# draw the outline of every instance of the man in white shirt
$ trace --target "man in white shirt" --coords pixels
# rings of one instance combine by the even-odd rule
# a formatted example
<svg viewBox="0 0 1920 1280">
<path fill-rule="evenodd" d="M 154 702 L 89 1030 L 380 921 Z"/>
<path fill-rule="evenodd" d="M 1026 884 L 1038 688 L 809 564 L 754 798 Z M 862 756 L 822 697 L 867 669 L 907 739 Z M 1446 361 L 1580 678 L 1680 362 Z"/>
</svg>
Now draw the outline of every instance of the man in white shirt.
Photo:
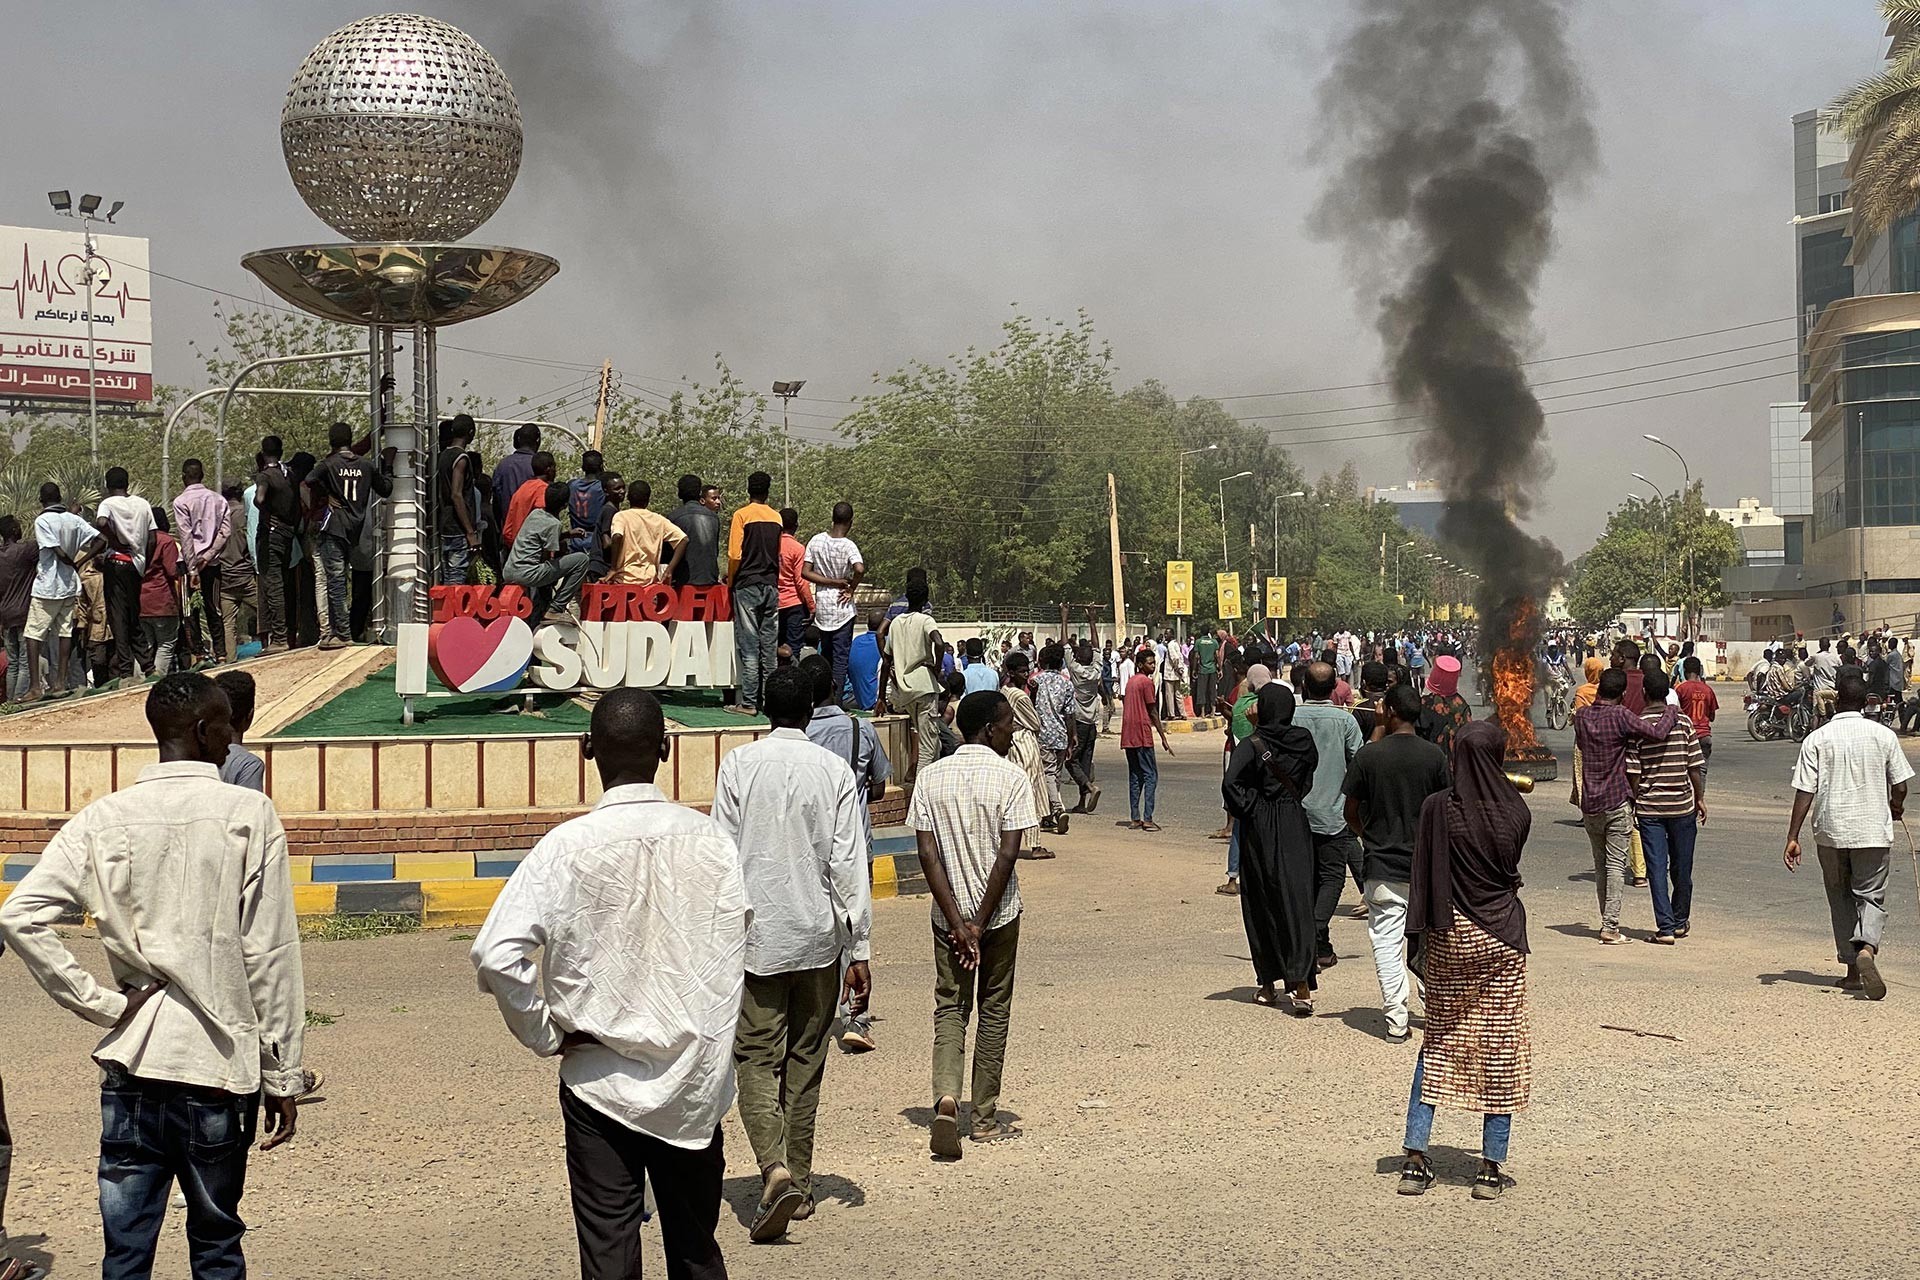
<svg viewBox="0 0 1920 1280">
<path fill-rule="evenodd" d="M 1818 643 L 1818 649 L 1806 663 L 1811 678 L 1816 713 L 1822 720 L 1833 714 L 1835 698 L 1835 679 L 1840 667 L 1839 656 L 1832 651 L 1831 641 L 1823 638 Z"/>
<path fill-rule="evenodd" d="M 106 538 L 107 546 L 102 565 L 108 616 L 114 639 L 109 670 L 115 679 L 138 675 L 141 629 L 140 591 L 156 526 L 151 505 L 145 499 L 129 494 L 130 476 L 123 467 L 112 467 L 104 475 L 106 494 L 97 508 L 94 524 Z"/>
<path fill-rule="evenodd" d="M 919 859 L 933 899 L 935 998 L 931 1151 L 940 1158 L 959 1159 L 959 1105 L 966 1054 L 966 1029 L 977 1003 L 979 1016 L 972 1069 L 972 1140 L 986 1143 L 1016 1133 L 996 1118 L 1013 992 L 1022 908 L 1014 866 L 1025 832 L 1039 825 L 1028 773 L 1006 759 L 1014 739 L 1014 713 L 1003 692 L 989 691 L 966 695 L 955 716 L 964 743 L 954 755 L 927 766 L 915 788 L 907 821 L 917 833 Z"/>
<path fill-rule="evenodd" d="M 883 644 L 902 703 L 896 709 L 909 717 L 914 729 L 914 751 L 909 763 L 908 779 L 940 756 L 939 665 L 937 650 L 940 639 L 935 620 L 928 610 L 928 586 L 924 573 L 910 573 L 905 587 L 906 611 L 888 621 Z"/>
<path fill-rule="evenodd" d="M 269 1150 L 294 1136 L 305 1011 L 301 957 L 285 836 L 271 800 L 218 779 L 232 736 L 227 696 L 203 674 L 177 673 L 161 678 L 146 698 L 146 716 L 159 746 L 159 763 L 143 768 L 135 784 L 95 801 L 70 819 L 0 909 L 0 934 L 55 1002 L 109 1032 L 92 1053 L 104 1072 L 99 1180 L 107 1278 L 149 1276 L 170 1190 L 176 1183 L 187 1200 L 186 1234 L 195 1276 L 238 1276 L 245 1273 L 239 1205 L 264 1090 Z M 93 917 L 112 970 L 113 986 L 102 986 L 71 954 L 55 926 L 82 913 Z"/>
<path fill-rule="evenodd" d="M 871 901 L 855 778 L 845 759 L 808 740 L 806 730 L 813 708 L 811 677 L 789 666 L 767 677 L 762 707 L 774 728 L 767 738 L 736 748 L 721 759 L 715 784 L 713 818 L 737 842 L 752 919 L 747 938 L 745 993 L 734 1042 L 741 1118 L 763 1179 L 763 1193 L 749 1235 L 756 1244 L 779 1239 L 791 1219 L 812 1216 L 811 1166 L 819 1091 L 841 988 L 841 952 L 853 954 L 845 986 L 858 997 L 870 988 Z"/>
<path fill-rule="evenodd" d="M 560 825 L 539 842 L 509 880 L 471 949 L 481 988 L 493 994 L 510 1031 L 539 1057 L 561 1056 L 561 1105 L 582 1275 L 588 1280 L 625 1280 L 639 1273 L 644 1186 L 650 1174 L 670 1275 L 725 1280 L 725 1264 L 715 1237 L 725 1165 L 720 1123 L 734 1099 L 733 1041 L 742 995 L 749 918 L 737 847 L 712 818 L 668 801 L 652 780 L 670 752 L 659 702 L 643 689 L 609 690 L 595 707 L 582 753 L 598 767 L 604 793 L 592 812 Z"/>
<path fill-rule="evenodd" d="M 21 700 L 24 704 L 39 700 L 45 693 L 58 698 L 66 695 L 73 622 L 80 594 L 78 565 L 101 550 L 105 543 L 86 518 L 66 510 L 58 484 L 48 481 L 39 488 L 43 509 L 33 524 L 38 559 L 30 593 L 29 613 L 23 629 L 29 688 Z M 50 686 L 41 680 L 43 656 L 51 668 Z"/>
<path fill-rule="evenodd" d="M 1867 698 L 1866 681 L 1859 669 L 1842 669 L 1835 678 L 1836 716 L 1804 740 L 1793 776 L 1794 798 L 1784 862 L 1794 872 L 1802 859 L 1799 836 L 1810 809 L 1839 961 L 1847 966 L 1841 989 L 1863 991 L 1871 1000 L 1883 999 L 1888 989 L 1876 963 L 1885 916 L 1884 904 L 1894 821 L 1902 817 L 1908 780 L 1915 774 L 1891 728 L 1861 716 Z"/>
<path fill-rule="evenodd" d="M 836 704 L 845 690 L 856 613 L 855 592 L 866 571 L 861 553 L 849 535 L 855 517 L 852 504 L 843 501 L 833 507 L 831 528 L 816 535 L 806 545 L 806 567 L 832 584 L 821 583 L 815 593 L 815 624 L 821 635 L 821 652 L 830 662 Z"/>
</svg>

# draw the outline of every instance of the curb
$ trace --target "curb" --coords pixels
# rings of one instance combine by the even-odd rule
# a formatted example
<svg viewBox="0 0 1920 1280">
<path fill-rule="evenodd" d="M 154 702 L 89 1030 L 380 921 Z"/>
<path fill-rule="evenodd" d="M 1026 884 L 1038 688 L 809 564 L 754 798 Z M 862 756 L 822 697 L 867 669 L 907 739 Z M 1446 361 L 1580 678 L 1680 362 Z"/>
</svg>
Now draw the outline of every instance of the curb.
<svg viewBox="0 0 1920 1280">
<path fill-rule="evenodd" d="M 1208 716 L 1162 722 L 1169 734 L 1193 734 L 1214 732 L 1224 729 L 1226 722 L 1222 717 Z"/>
</svg>

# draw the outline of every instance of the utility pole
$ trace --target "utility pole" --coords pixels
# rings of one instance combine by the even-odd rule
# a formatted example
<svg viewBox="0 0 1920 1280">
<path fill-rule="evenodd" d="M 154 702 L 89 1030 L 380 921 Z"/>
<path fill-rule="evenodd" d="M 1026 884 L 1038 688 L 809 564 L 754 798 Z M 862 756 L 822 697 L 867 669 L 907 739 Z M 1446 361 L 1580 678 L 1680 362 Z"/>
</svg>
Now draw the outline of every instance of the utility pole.
<svg viewBox="0 0 1920 1280">
<path fill-rule="evenodd" d="M 609 359 L 604 362 L 600 377 L 595 418 L 590 441 L 590 449 L 600 450 L 602 446 L 612 379 L 612 365 Z"/>
<path fill-rule="evenodd" d="M 804 379 L 775 381 L 772 385 L 772 392 L 782 400 L 783 407 L 782 416 L 784 465 L 783 506 L 791 507 L 791 440 L 788 416 L 791 400 L 797 396 L 806 383 Z"/>
<path fill-rule="evenodd" d="M 1126 622 L 1120 541 L 1117 506 L 1117 490 L 1114 475 L 1108 472 L 1111 568 L 1114 602 L 1115 647 L 1123 643 L 1126 632 Z"/>
</svg>

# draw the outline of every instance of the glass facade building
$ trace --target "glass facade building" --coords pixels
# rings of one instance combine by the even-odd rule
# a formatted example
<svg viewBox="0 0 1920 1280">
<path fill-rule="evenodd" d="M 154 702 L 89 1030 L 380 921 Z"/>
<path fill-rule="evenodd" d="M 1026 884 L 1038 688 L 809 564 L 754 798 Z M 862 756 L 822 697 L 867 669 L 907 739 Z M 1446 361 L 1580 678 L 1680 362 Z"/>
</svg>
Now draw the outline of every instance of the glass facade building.
<svg viewBox="0 0 1920 1280">
<path fill-rule="evenodd" d="M 1838 429 L 1826 431 L 1813 441 L 1814 536 L 1817 540 L 1849 528 L 1920 525 L 1920 330 L 1845 337 L 1840 375 L 1833 380 L 1839 413 Z"/>
</svg>

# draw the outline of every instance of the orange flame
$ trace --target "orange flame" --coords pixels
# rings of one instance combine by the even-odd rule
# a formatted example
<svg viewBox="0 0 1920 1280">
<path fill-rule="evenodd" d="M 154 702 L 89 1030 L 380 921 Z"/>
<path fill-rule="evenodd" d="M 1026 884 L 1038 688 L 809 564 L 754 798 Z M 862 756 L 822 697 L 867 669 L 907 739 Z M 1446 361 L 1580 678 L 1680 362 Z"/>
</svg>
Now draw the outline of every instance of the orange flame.
<svg viewBox="0 0 1920 1280">
<path fill-rule="evenodd" d="M 1530 718 L 1535 682 L 1535 667 L 1531 644 L 1535 606 L 1531 600 L 1521 602 L 1515 610 L 1510 625 L 1507 642 L 1493 658 L 1495 716 L 1508 735 L 1507 755 L 1511 757 L 1539 751 L 1540 745 Z"/>
</svg>

